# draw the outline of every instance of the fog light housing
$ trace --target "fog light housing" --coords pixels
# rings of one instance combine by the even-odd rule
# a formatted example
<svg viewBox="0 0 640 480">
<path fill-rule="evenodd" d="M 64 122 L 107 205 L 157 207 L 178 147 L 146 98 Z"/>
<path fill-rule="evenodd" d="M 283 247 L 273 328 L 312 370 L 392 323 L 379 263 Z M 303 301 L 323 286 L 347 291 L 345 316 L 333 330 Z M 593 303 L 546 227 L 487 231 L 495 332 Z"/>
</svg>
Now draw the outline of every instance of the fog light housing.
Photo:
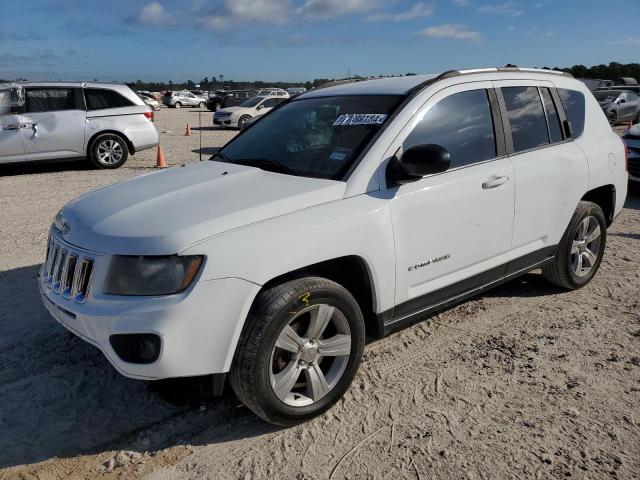
<svg viewBox="0 0 640 480">
<path fill-rule="evenodd" d="M 161 340 L 159 336 L 155 334 L 116 334 L 110 336 L 109 339 L 111 346 L 121 360 L 128 363 L 145 364 L 149 364 L 155 362 L 159 357 L 161 345 Z"/>
</svg>

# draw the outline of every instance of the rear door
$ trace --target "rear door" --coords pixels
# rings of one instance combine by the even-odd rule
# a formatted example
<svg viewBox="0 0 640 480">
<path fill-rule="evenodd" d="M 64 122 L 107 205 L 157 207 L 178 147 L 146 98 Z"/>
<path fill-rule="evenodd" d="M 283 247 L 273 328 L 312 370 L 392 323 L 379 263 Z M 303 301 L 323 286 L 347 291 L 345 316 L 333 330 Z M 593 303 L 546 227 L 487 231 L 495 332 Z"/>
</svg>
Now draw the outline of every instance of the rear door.
<svg viewBox="0 0 640 480">
<path fill-rule="evenodd" d="M 12 113 L 0 113 L 0 164 L 3 163 L 17 162 L 26 160 L 21 131 L 21 120 L 19 115 Z"/>
<path fill-rule="evenodd" d="M 28 160 L 37 160 L 79 157 L 85 155 L 84 148 L 84 142 L 86 115 L 81 89 L 69 87 L 46 87 L 26 87 L 25 92 L 25 112 L 22 116 L 22 125 L 21 132 L 25 150 L 25 154 Z"/>
<path fill-rule="evenodd" d="M 494 81 L 501 107 L 507 148 L 515 170 L 515 212 L 513 238 L 514 257 L 520 257 L 523 268 L 552 255 L 566 228 L 582 195 L 588 188 L 588 167 L 585 155 L 571 139 L 566 137 L 562 127 L 565 118 L 560 99 L 552 83 L 544 81 Z"/>
</svg>

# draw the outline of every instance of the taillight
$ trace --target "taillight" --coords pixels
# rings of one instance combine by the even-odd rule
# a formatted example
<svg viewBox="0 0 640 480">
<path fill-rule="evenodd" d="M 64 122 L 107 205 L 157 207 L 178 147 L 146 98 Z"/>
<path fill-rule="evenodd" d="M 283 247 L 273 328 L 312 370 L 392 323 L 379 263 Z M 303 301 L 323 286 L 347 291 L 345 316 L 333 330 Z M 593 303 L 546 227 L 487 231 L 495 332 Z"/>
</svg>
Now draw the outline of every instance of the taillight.
<svg viewBox="0 0 640 480">
<path fill-rule="evenodd" d="M 144 116 L 153 122 L 154 120 L 154 111 L 146 111 L 148 112 L 144 112 Z"/>
</svg>

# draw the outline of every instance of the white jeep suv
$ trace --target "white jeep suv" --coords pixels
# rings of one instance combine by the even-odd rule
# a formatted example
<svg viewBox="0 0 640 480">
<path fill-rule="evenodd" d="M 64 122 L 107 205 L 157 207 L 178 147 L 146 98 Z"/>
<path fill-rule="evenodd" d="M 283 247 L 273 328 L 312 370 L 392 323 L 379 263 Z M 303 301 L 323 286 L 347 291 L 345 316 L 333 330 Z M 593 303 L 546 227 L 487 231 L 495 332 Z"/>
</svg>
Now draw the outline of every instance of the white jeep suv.
<svg viewBox="0 0 640 480">
<path fill-rule="evenodd" d="M 228 143 L 209 161 L 150 174 L 84 195 L 67 204 L 55 218 L 39 283 L 44 305 L 60 323 L 101 350 L 116 368 L 128 377 L 146 380 L 212 374 L 214 390 L 220 393 L 227 373 L 236 396 L 258 415 L 275 424 L 292 425 L 327 411 L 348 390 L 360 363 L 366 336 L 379 337 L 540 266 L 548 281 L 566 290 L 583 287 L 595 276 L 605 251 L 606 229 L 621 210 L 626 196 L 625 148 L 585 84 L 561 73 L 520 69 L 487 69 L 357 82 L 307 92 L 274 109 Z"/>
</svg>

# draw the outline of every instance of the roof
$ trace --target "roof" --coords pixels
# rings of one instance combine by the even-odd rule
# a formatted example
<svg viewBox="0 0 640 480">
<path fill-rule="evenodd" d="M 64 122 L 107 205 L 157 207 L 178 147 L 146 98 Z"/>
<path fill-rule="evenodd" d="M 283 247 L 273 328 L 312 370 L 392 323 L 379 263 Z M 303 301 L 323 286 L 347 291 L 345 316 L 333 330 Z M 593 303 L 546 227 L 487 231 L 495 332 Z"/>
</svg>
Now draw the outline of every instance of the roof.
<svg viewBox="0 0 640 480">
<path fill-rule="evenodd" d="M 37 87 L 41 86 L 56 87 L 65 87 L 78 88 L 82 87 L 89 88 L 93 87 L 96 88 L 113 88 L 125 85 L 120 83 L 106 82 L 90 82 L 68 81 L 69 82 L 59 81 L 55 82 L 51 81 L 44 81 L 40 82 L 34 81 L 28 81 L 26 82 L 15 82 L 15 83 L 25 87 Z"/>
<path fill-rule="evenodd" d="M 436 75 L 432 74 L 426 75 L 414 75 L 399 77 L 382 78 L 367 80 L 342 81 L 334 82 L 330 86 L 318 88 L 298 96 L 295 99 L 315 98 L 329 96 L 360 95 L 408 95 L 415 89 L 440 80 L 466 75 L 493 74 L 506 72 L 553 76 L 563 76 L 573 78 L 571 74 L 560 71 L 541 69 L 510 67 L 486 68 L 463 70 L 452 70 Z"/>
</svg>

